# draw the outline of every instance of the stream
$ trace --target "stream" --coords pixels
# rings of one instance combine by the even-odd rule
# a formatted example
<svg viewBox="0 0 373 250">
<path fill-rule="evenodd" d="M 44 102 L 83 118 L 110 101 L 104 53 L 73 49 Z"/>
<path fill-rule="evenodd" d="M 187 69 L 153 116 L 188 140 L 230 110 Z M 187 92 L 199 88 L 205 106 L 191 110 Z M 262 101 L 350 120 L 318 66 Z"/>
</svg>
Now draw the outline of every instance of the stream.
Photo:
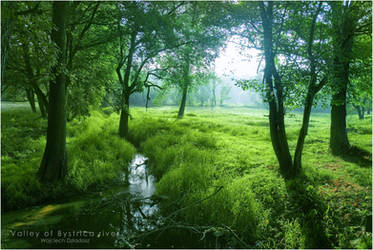
<svg viewBox="0 0 373 250">
<path fill-rule="evenodd" d="M 196 233 L 194 228 L 181 226 L 169 224 L 170 220 L 162 216 L 160 205 L 165 197 L 155 196 L 155 178 L 147 171 L 148 158 L 137 153 L 127 168 L 119 176 L 121 184 L 110 187 L 107 191 L 92 193 L 79 197 L 75 200 L 64 203 L 42 205 L 9 212 L 2 214 L 2 240 L 1 238 L 2 248 L 130 248 L 204 248 L 219 247 L 215 238 L 211 239 L 203 233 L 204 240 L 201 240 L 201 232 Z"/>
<path fill-rule="evenodd" d="M 80 197 L 79 200 L 60 204 L 52 204 L 34 207 L 2 214 L 2 248 L 120 248 L 151 247 L 151 244 L 136 243 L 139 232 L 145 232 L 154 229 L 161 221 L 158 204 L 151 198 L 155 191 L 155 178 L 149 174 L 146 168 L 147 158 L 141 154 L 137 154 L 129 165 L 128 171 L 124 171 L 121 176 L 122 185 L 108 191 L 96 193 L 88 197 Z"/>
</svg>

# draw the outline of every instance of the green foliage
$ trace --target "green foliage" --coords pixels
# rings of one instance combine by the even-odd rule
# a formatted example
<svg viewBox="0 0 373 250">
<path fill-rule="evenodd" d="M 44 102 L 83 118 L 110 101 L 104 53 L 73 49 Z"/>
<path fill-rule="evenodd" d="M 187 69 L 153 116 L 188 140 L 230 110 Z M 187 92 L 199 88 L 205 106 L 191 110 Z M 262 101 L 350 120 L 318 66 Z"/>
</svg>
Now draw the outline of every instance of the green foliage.
<svg viewBox="0 0 373 250">
<path fill-rule="evenodd" d="M 117 115 L 107 116 L 97 111 L 92 112 L 91 116 L 83 120 L 73 120 L 67 127 L 68 175 L 65 181 L 52 186 L 44 185 L 39 182 L 37 174 L 45 145 L 45 139 L 46 121 L 41 119 L 38 115 L 25 110 L 10 110 L 2 113 L 2 120 L 7 125 L 2 127 L 2 184 L 1 182 L 3 208 L 6 210 L 19 208 L 42 203 L 42 202 L 61 199 L 89 189 L 103 187 L 103 185 L 111 183 L 119 178 L 118 173 L 126 167 L 136 151 L 132 145 L 116 136 L 116 127 Z"/>
</svg>

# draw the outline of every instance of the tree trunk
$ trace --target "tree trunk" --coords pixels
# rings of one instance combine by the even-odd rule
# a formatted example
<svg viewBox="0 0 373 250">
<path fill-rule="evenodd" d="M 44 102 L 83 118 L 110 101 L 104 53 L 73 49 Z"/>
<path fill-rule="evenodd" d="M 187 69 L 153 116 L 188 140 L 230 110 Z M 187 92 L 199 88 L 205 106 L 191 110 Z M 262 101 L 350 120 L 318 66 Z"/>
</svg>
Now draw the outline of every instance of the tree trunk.
<svg viewBox="0 0 373 250">
<path fill-rule="evenodd" d="M 65 37 L 65 25 L 68 13 L 67 8 L 68 2 L 56 1 L 53 4 L 52 20 L 54 27 L 52 31 L 51 39 L 56 45 L 59 50 L 57 57 L 57 64 L 52 68 L 52 72 L 55 77 L 50 83 L 48 120 L 47 137 L 46 147 L 44 153 L 40 168 L 38 173 L 42 181 L 47 182 L 53 182 L 64 178 L 66 174 L 67 170 L 66 139 L 66 120 L 65 85 L 66 77 L 64 71 L 61 69 L 66 62 Z"/>
<path fill-rule="evenodd" d="M 4 72 L 5 74 L 7 60 L 9 44 L 9 38 L 11 35 L 13 28 L 13 24 L 15 19 L 14 16 L 14 9 L 11 5 L 12 3 L 4 1 L 2 2 L 1 3 L 1 17 L 2 15 L 1 22 L 1 54 L 1 83 L 4 83 Z"/>
<path fill-rule="evenodd" d="M 45 118 L 47 117 L 48 103 L 46 96 L 45 96 L 39 88 L 38 87 L 35 91 L 37 98 L 39 106 L 39 111 L 40 109 L 41 115 L 44 119 Z"/>
<path fill-rule="evenodd" d="M 266 86 L 266 94 L 269 105 L 269 114 L 270 134 L 273 148 L 279 163 L 280 170 L 281 174 L 287 177 L 294 175 L 292 161 L 287 141 L 286 132 L 285 132 L 283 99 L 282 92 L 282 84 L 279 75 L 277 74 L 274 62 L 272 30 L 273 6 L 273 2 L 268 2 L 268 6 L 266 10 L 263 2 L 259 2 L 263 24 L 264 37 L 265 67 L 264 74 Z M 275 79 L 275 87 L 274 89 L 272 77 Z"/>
<path fill-rule="evenodd" d="M 129 111 L 129 95 L 125 93 L 124 104 L 122 107 L 120 117 L 119 132 L 119 136 L 123 138 L 128 138 L 128 129 Z"/>
<path fill-rule="evenodd" d="M 365 119 L 364 118 L 365 109 L 364 106 L 362 106 L 361 111 L 361 117 L 358 118 L 361 120 Z"/>
<path fill-rule="evenodd" d="M 120 137 L 124 138 L 128 138 L 128 129 L 129 107 L 129 99 L 131 94 L 131 90 L 129 84 L 130 75 L 131 71 L 133 57 L 135 50 L 136 45 L 135 42 L 137 34 L 137 31 L 134 31 L 131 33 L 131 37 L 129 50 L 127 58 L 127 63 L 126 68 L 124 74 L 124 78 L 122 78 L 121 71 L 123 64 L 119 62 L 117 69 L 116 69 L 119 80 L 123 87 L 122 95 L 121 112 L 120 117 L 119 128 L 118 132 Z M 121 52 L 122 56 L 123 56 L 123 52 Z"/>
<path fill-rule="evenodd" d="M 346 101 L 347 85 L 349 81 L 349 65 L 352 51 L 354 28 L 354 23 L 348 11 L 349 6 L 342 6 L 341 2 L 336 2 L 331 5 L 335 20 L 334 20 L 333 24 L 335 32 L 333 44 L 334 48 L 333 49 L 334 57 L 332 69 L 333 83 L 333 88 L 337 91 L 332 95 L 331 110 L 330 144 L 331 152 L 336 155 L 344 153 L 350 149 L 350 145 L 348 140 L 346 128 Z"/>
<path fill-rule="evenodd" d="M 186 103 L 187 93 L 188 86 L 186 84 L 183 89 L 182 98 L 178 113 L 178 118 L 182 118 L 184 114 L 185 108 Z"/>
<path fill-rule="evenodd" d="M 216 104 L 216 84 L 217 83 L 213 82 L 212 92 L 213 96 L 212 101 L 212 106 L 214 106 L 215 108 Z"/>
<path fill-rule="evenodd" d="M 298 137 L 296 148 L 294 156 L 294 168 L 298 171 L 301 169 L 302 165 L 301 156 L 302 158 L 302 153 L 306 136 L 308 134 L 308 130 L 310 117 L 314 96 L 309 91 L 307 94 L 303 116 L 302 126 Z"/>
<path fill-rule="evenodd" d="M 331 117 L 330 140 L 330 146 L 332 153 L 336 155 L 341 154 L 346 152 L 350 149 L 350 145 L 348 140 L 346 128 L 346 104 L 342 104 L 344 105 L 332 105 L 331 112 Z M 342 96 L 345 96 L 345 91 L 343 95 L 343 93 L 338 93 Z M 337 98 L 333 96 L 334 101 Z"/>
<path fill-rule="evenodd" d="M 26 96 L 31 108 L 32 112 L 36 113 L 34 112 L 36 112 L 35 103 L 34 94 L 32 89 L 28 88 L 27 90 L 26 88 Z"/>
<path fill-rule="evenodd" d="M 186 53 L 185 56 L 186 58 L 186 62 L 184 66 L 183 81 L 183 89 L 182 98 L 178 114 L 178 118 L 182 118 L 184 114 L 187 96 L 188 87 L 191 85 L 189 73 L 190 73 L 190 61 L 189 54 Z"/>
<path fill-rule="evenodd" d="M 314 15 L 311 23 L 307 49 L 308 59 L 310 63 L 310 80 L 307 92 L 307 94 L 304 106 L 302 126 L 298 138 L 296 148 L 294 156 L 294 168 L 296 173 L 299 173 L 302 167 L 302 155 L 305 139 L 308 133 L 309 122 L 314 98 L 318 91 L 320 91 L 322 87 L 326 84 L 327 80 L 325 77 L 320 81 L 318 85 L 316 85 L 317 78 L 316 71 L 316 64 L 313 52 L 314 35 L 316 20 L 321 8 L 322 3 L 320 1 L 318 7 Z"/>
<path fill-rule="evenodd" d="M 364 108 L 359 105 L 354 105 L 353 103 L 353 107 L 357 110 L 357 112 L 359 119 L 360 120 L 364 119 Z"/>
</svg>

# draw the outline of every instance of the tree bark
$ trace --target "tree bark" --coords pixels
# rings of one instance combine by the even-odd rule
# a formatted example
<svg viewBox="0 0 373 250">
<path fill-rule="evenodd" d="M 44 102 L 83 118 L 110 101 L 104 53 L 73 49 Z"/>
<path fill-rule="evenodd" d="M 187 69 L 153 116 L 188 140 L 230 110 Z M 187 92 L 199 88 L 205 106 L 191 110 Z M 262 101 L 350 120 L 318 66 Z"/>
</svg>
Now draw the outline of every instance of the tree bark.
<svg viewBox="0 0 373 250">
<path fill-rule="evenodd" d="M 345 153 L 351 148 L 348 140 L 346 128 L 346 101 L 347 85 L 349 81 L 349 67 L 353 43 L 354 23 L 348 10 L 349 6 L 342 6 L 342 2 L 336 2 L 331 5 L 334 17 L 335 18 L 333 23 L 335 35 L 334 36 L 333 47 L 334 58 L 332 68 L 333 86 L 336 91 L 332 96 L 331 107 L 330 147 L 331 152 L 336 155 Z"/>
<path fill-rule="evenodd" d="M 54 182 L 63 179 L 66 174 L 67 170 L 66 139 L 66 106 L 65 91 L 66 77 L 64 71 L 62 70 L 63 66 L 66 62 L 65 35 L 65 25 L 67 18 L 68 10 L 67 12 L 68 2 L 64 2 L 54 1 L 52 9 L 52 20 L 54 27 L 52 30 L 51 39 L 56 45 L 59 51 L 57 55 L 57 63 L 52 67 L 52 72 L 55 77 L 50 83 L 48 120 L 47 137 L 46 147 L 38 174 L 43 182 Z"/>
<path fill-rule="evenodd" d="M 305 101 L 303 115 L 303 119 L 301 129 L 298 138 L 295 152 L 294 157 L 294 170 L 298 173 L 302 167 L 302 155 L 305 139 L 308 133 L 309 122 L 312 108 L 313 101 L 315 96 L 327 82 L 327 80 L 325 77 L 320 81 L 318 85 L 316 85 L 317 78 L 316 71 L 316 64 L 315 59 L 313 53 L 313 49 L 315 26 L 317 17 L 320 11 L 322 3 L 320 1 L 318 7 L 313 17 L 309 32 L 307 51 L 308 59 L 310 63 L 310 80 Z"/>
<path fill-rule="evenodd" d="M 2 3 L 1 1 L 1 14 L 2 18 L 1 23 L 1 28 L 2 32 L 1 37 L 1 83 L 4 83 L 4 75 L 5 73 L 7 60 L 9 44 L 9 38 L 11 35 L 13 27 L 14 13 L 14 7 L 13 9 L 11 5 L 13 3 L 3 1 Z"/>
<path fill-rule="evenodd" d="M 47 117 L 48 105 L 48 101 L 46 97 L 42 91 L 36 86 L 35 85 L 34 90 L 36 94 L 39 106 L 39 111 L 40 109 L 41 115 L 44 119 L 45 118 Z"/>
<path fill-rule="evenodd" d="M 302 160 L 301 162 L 303 148 L 304 146 L 305 139 L 308 133 L 308 130 L 310 117 L 314 95 L 308 91 L 307 95 L 303 114 L 303 118 L 302 125 L 298 138 L 295 152 L 294 157 L 294 168 L 298 171 L 301 169 L 302 165 Z"/>
<path fill-rule="evenodd" d="M 190 59 L 188 54 L 186 54 L 186 62 L 184 66 L 183 85 L 183 90 L 181 103 L 179 108 L 178 117 L 178 118 L 182 118 L 184 114 L 187 96 L 188 87 L 190 86 L 190 75 L 189 77 L 190 71 Z"/>
<path fill-rule="evenodd" d="M 31 108 L 32 112 L 36 113 L 34 112 L 36 112 L 35 103 L 34 94 L 32 89 L 28 88 L 26 90 L 26 96 Z"/>
<path fill-rule="evenodd" d="M 129 111 L 129 96 L 130 95 L 126 94 L 124 100 L 124 104 L 122 107 L 120 117 L 119 132 L 119 136 L 123 138 L 128 138 L 128 129 Z"/>
<path fill-rule="evenodd" d="M 356 109 L 359 119 L 359 120 L 363 120 L 364 118 L 364 107 L 362 107 L 359 105 L 354 105 L 353 103 L 353 107 Z"/>
<path fill-rule="evenodd" d="M 120 82 L 122 83 L 123 88 L 122 95 L 121 112 L 120 117 L 119 128 L 118 132 L 120 137 L 124 138 L 128 138 L 128 129 L 129 107 L 129 99 L 131 94 L 131 90 L 129 84 L 130 75 L 131 71 L 133 56 L 133 55 L 135 51 L 136 44 L 135 44 L 137 33 L 137 31 L 133 31 L 131 34 L 131 37 L 129 49 L 126 68 L 124 74 L 124 78 L 122 78 L 121 71 L 122 64 L 120 62 L 119 64 L 116 71 Z M 121 52 L 122 56 L 124 56 L 122 50 Z"/>
<path fill-rule="evenodd" d="M 273 148 L 279 163 L 280 171 L 285 177 L 289 177 L 295 174 L 287 140 L 284 121 L 284 113 L 282 87 L 281 79 L 277 73 L 274 62 L 273 45 L 272 23 L 273 17 L 273 2 L 269 2 L 266 10 L 263 2 L 259 2 L 261 13 L 262 23 L 263 21 L 264 40 L 265 64 L 264 75 L 266 86 L 266 95 L 269 105 L 269 114 L 270 134 Z M 273 77 L 275 80 L 275 87 L 273 84 Z"/>
<path fill-rule="evenodd" d="M 188 87 L 186 84 L 183 89 L 182 98 L 178 113 L 178 118 L 182 118 L 184 114 L 186 102 L 187 94 Z"/>
</svg>

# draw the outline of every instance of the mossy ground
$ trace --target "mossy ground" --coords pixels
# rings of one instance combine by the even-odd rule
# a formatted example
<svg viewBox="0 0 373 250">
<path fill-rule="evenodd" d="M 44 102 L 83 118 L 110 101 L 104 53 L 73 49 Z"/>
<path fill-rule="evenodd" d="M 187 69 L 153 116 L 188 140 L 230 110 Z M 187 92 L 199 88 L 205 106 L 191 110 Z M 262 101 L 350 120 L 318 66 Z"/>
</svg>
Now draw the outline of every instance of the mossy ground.
<svg viewBox="0 0 373 250">
<path fill-rule="evenodd" d="M 130 122 L 130 141 L 150 159 L 151 172 L 158 178 L 157 194 L 167 199 L 161 205 L 166 215 L 178 211 L 173 218 L 186 224 L 209 226 L 217 240 L 230 246 L 260 248 L 315 248 L 324 247 L 347 248 L 371 248 L 371 233 L 367 232 L 371 210 L 372 197 L 371 178 L 371 155 L 360 154 L 361 150 L 348 156 L 337 157 L 330 154 L 328 148 L 330 116 L 324 113 L 314 113 L 311 117 L 310 127 L 303 154 L 303 171 L 297 179 L 285 181 L 278 172 L 278 165 L 270 142 L 267 111 L 263 109 L 245 108 L 188 108 L 183 119 L 177 119 L 177 107 L 148 108 L 131 108 L 133 118 Z M 21 204 L 25 206 L 60 198 L 63 193 L 66 197 L 66 187 L 70 187 L 71 193 L 88 191 L 90 187 L 103 186 L 115 178 L 116 174 L 131 158 L 135 148 L 116 136 L 119 116 L 114 113 L 108 115 L 95 111 L 85 120 L 69 122 L 67 146 L 69 163 L 69 174 L 65 182 L 60 184 L 61 188 L 49 189 L 40 184 L 35 176 L 45 145 L 45 121 L 25 110 L 14 110 L 2 113 L 2 200 L 8 209 L 15 209 Z M 349 137 L 351 144 L 371 153 L 371 116 L 360 122 L 355 116 L 348 116 Z M 302 117 L 300 112 L 285 117 L 290 149 L 294 151 Z M 238 237 L 233 237 L 230 230 L 234 231 Z"/>
</svg>

